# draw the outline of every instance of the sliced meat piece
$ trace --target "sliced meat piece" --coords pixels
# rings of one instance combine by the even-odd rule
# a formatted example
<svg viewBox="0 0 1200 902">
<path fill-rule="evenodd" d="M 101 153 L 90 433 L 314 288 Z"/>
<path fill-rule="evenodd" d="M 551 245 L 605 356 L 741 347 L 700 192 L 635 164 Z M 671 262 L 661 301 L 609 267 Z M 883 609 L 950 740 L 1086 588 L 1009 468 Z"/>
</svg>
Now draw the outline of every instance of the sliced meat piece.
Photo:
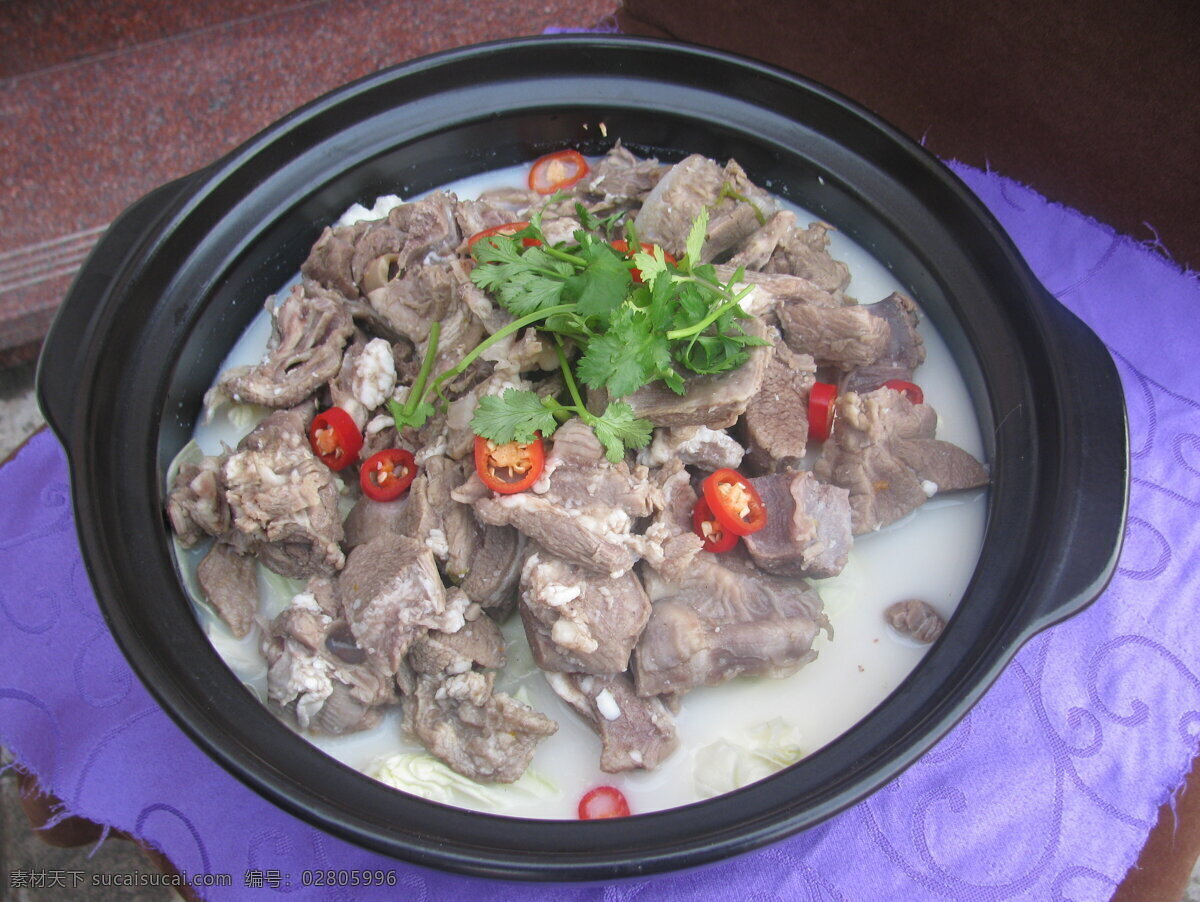
<svg viewBox="0 0 1200 902">
<path fill-rule="evenodd" d="M 369 223 L 364 222 L 348 226 L 326 227 L 301 266 L 301 273 L 304 279 L 333 291 L 345 298 L 352 300 L 358 298 L 360 293 L 351 269 L 357 240 L 369 227 Z"/>
<path fill-rule="evenodd" d="M 848 488 L 855 536 L 879 529 L 907 515 L 939 491 L 954 491 L 985 486 L 989 478 L 986 468 L 966 451 L 950 443 L 935 438 L 937 413 L 926 404 L 913 405 L 903 393 L 885 387 L 865 394 L 847 393 L 837 400 L 837 417 L 831 440 L 825 442 L 821 458 L 814 466 L 814 473 L 821 481 Z"/>
<path fill-rule="evenodd" d="M 914 301 L 899 293 L 893 293 L 886 298 L 862 308 L 887 321 L 890 329 L 888 346 L 885 352 L 872 364 L 855 368 L 845 375 L 839 386 L 841 392 L 854 391 L 860 393 L 872 391 L 892 379 L 911 381 L 914 370 L 925 361 L 924 343 L 917 330 L 919 313 Z"/>
<path fill-rule="evenodd" d="M 383 535 L 404 535 L 404 510 L 409 497 L 405 494 L 399 498 L 388 502 L 375 501 L 364 496 L 357 500 L 343 522 L 343 548 L 347 551 Z"/>
<path fill-rule="evenodd" d="M 794 229 L 785 233 L 764 269 L 768 272 L 783 273 L 807 279 L 826 291 L 841 291 L 850 283 L 849 267 L 844 263 L 833 259 L 828 250 L 829 241 L 828 234 L 832 227 L 822 221 L 809 224 L 807 229 Z"/>
<path fill-rule="evenodd" d="M 922 600 L 911 599 L 892 604 L 884 611 L 884 616 L 889 625 L 903 635 L 908 636 L 919 642 L 929 644 L 939 638 L 945 626 L 945 620 L 931 605 Z"/>
<path fill-rule="evenodd" d="M 225 497 L 221 474 L 223 456 L 204 456 L 199 462 L 182 464 L 177 471 L 168 495 L 166 510 L 173 530 L 182 546 L 191 548 L 207 536 L 221 536 L 229 531 L 232 516 Z"/>
<path fill-rule="evenodd" d="M 223 542 L 216 541 L 197 567 L 197 577 L 206 599 L 238 639 L 247 636 L 254 625 L 258 605 L 257 567 L 254 558 L 243 554 Z"/>
<path fill-rule="evenodd" d="M 810 472 L 794 472 L 751 478 L 769 513 L 767 524 L 763 529 L 743 538 L 746 548 L 760 569 L 781 576 L 825 578 L 837 575 L 845 566 L 853 541 L 849 493 L 845 488 L 820 483 Z"/>
<path fill-rule="evenodd" d="M 384 321 L 390 330 L 417 345 L 421 345 L 428 339 L 430 324 L 441 321 L 456 304 L 457 286 L 446 266 L 412 266 L 402 274 L 367 294 L 368 303 Z"/>
<path fill-rule="evenodd" d="M 618 142 L 610 151 L 592 167 L 591 171 L 579 184 L 580 193 L 601 196 L 608 206 L 626 205 L 642 202 L 670 167 L 654 159 L 641 159 Z"/>
<path fill-rule="evenodd" d="M 468 461 L 456 461 L 441 455 L 433 455 L 426 458 L 407 493 L 408 502 L 399 517 L 399 528 L 402 534 L 416 539 L 432 551 L 450 580 L 458 584 L 470 570 L 473 559 L 481 547 L 484 529 L 477 521 L 470 507 L 453 499 L 451 492 L 467 478 Z"/>
<path fill-rule="evenodd" d="M 886 355 L 891 343 L 891 329 L 887 320 L 874 314 L 866 306 L 850 306 L 837 308 L 821 307 L 805 304 L 790 303 L 777 306 L 776 311 L 786 344 L 795 352 L 811 355 L 820 364 L 847 370 L 872 364 Z"/>
<path fill-rule="evenodd" d="M 396 386 L 397 370 L 392 345 L 381 337 L 366 341 L 359 339 L 351 343 L 344 354 L 342 366 L 338 374 L 330 383 L 330 389 L 332 404 L 346 410 L 361 428 L 365 426 L 373 412 L 384 404 L 391 396 Z"/>
<path fill-rule="evenodd" d="M 752 184 L 740 166 L 731 159 L 725 167 L 699 154 L 693 154 L 675 164 L 659 180 L 647 197 L 635 220 L 635 227 L 640 240 L 659 244 L 667 251 L 680 258 L 685 252 L 685 242 L 693 222 L 703 209 L 710 209 L 709 227 L 700 259 L 707 262 L 732 248 L 747 237 L 776 212 L 777 205 L 773 198 Z"/>
<path fill-rule="evenodd" d="M 719 555 L 701 551 L 687 570 L 668 580 L 652 568 L 643 572 L 647 591 L 653 602 L 653 611 L 635 651 L 633 674 L 639 696 L 679 695 L 699 685 L 717 685 L 739 675 L 783 677 L 791 674 L 817 655 L 811 647 L 819 629 L 827 626 L 819 596 L 802 581 L 765 574 L 735 550 Z"/>
<path fill-rule="evenodd" d="M 807 409 L 809 393 L 815 381 L 816 363 L 810 355 L 797 353 L 781 342 L 776 342 L 774 353 L 768 363 L 760 390 L 751 398 L 741 421 L 741 428 L 747 448 L 747 464 L 757 472 L 769 473 L 798 467 L 806 452 L 809 427 Z"/>
<path fill-rule="evenodd" d="M 548 671 L 602 674 L 620 674 L 628 668 L 630 654 L 650 614 L 650 602 L 637 576 L 630 571 L 616 578 L 600 575 L 543 552 L 536 552 L 528 558 L 522 571 L 520 587 L 520 611 L 528 640 L 538 666 Z"/>
<path fill-rule="evenodd" d="M 268 695 L 271 700 L 293 711 L 301 729 L 338 735 L 368 729 L 378 724 L 384 710 L 398 700 L 392 675 L 378 669 L 354 640 L 346 623 L 329 605 L 329 597 L 333 594 L 329 580 L 312 580 L 307 591 L 294 597 L 289 605 L 273 621 L 262 645 L 268 665 Z"/>
<path fill-rule="evenodd" d="M 350 273 L 364 295 L 370 295 L 372 291 L 405 274 L 429 256 L 451 256 L 462 239 L 456 220 L 456 198 L 441 191 L 436 191 L 417 201 L 398 205 L 390 210 L 385 220 L 374 221 L 357 237 Z"/>
<path fill-rule="evenodd" d="M 751 399 L 761 386 L 773 349 L 770 345 L 750 347 L 748 361 L 737 369 L 717 375 L 695 375 L 685 378 L 685 395 L 678 395 L 660 381 L 644 386 L 623 399 L 633 408 L 635 415 L 647 419 L 656 426 L 706 426 L 712 429 L 723 429 L 733 425 L 746 409 Z M 742 321 L 745 333 L 760 338 L 769 338 L 766 328 L 760 320 L 753 318 Z"/>
<path fill-rule="evenodd" d="M 232 368 L 219 378 L 218 388 L 236 401 L 276 408 L 292 407 L 303 401 L 336 375 L 341 367 L 342 351 L 354 332 L 353 318 L 345 305 L 323 294 L 307 294 L 302 285 L 296 285 L 277 308 L 272 309 L 272 333 L 264 361 L 258 365 Z"/>
<path fill-rule="evenodd" d="M 221 481 L 231 517 L 230 528 L 223 538 L 235 547 L 253 552 L 265 566 L 286 577 L 298 578 L 331 573 L 341 568 L 345 559 L 340 544 L 343 534 L 338 502 L 339 493 L 334 474 L 313 455 L 306 440 L 282 431 L 275 442 L 265 443 L 258 449 L 239 450 L 226 457 L 221 470 Z"/>
<path fill-rule="evenodd" d="M 660 466 L 671 460 L 677 460 L 686 465 L 693 465 L 707 471 L 714 471 L 721 468 L 737 468 L 741 463 L 746 449 L 724 430 L 714 430 L 704 426 L 681 426 L 672 428 L 657 428 L 650 446 L 638 453 L 638 462 L 650 467 Z"/>
<path fill-rule="evenodd" d="M 757 229 L 742 242 L 727 262 L 728 266 L 734 268 L 742 266 L 749 270 L 761 270 L 766 264 L 784 236 L 796 227 L 796 216 L 792 211 L 782 210 L 773 215 L 762 227 Z"/>
<path fill-rule="evenodd" d="M 433 675 L 452 675 L 466 672 L 476 668 L 499 670 L 505 666 L 506 656 L 504 639 L 497 624 L 476 605 L 469 605 L 464 614 L 465 622 L 457 632 L 449 633 L 438 630 L 430 630 L 416 640 L 409 652 L 409 664 L 415 673 Z"/>
<path fill-rule="evenodd" d="M 551 719 L 504 693 L 493 691 L 494 673 L 471 671 L 445 677 L 422 674 L 417 677 L 414 691 L 404 705 L 404 729 L 455 771 L 477 781 L 509 783 L 519 779 L 528 767 L 538 742 L 557 731 L 558 725 Z"/>
<path fill-rule="evenodd" d="M 485 525 L 483 529 L 482 540 L 470 560 L 470 567 L 460 586 L 467 597 L 501 620 L 515 607 L 520 574 L 526 555 L 526 537 L 512 526 Z"/>
<path fill-rule="evenodd" d="M 576 418 L 557 428 L 541 479 L 529 491 L 508 495 L 485 494 L 474 501 L 475 513 L 484 524 L 512 526 L 552 553 L 604 575 L 617 576 L 629 570 L 640 556 L 639 544 L 631 529 L 635 520 L 653 512 L 653 489 L 644 466 L 631 470 L 625 460 L 615 465 L 604 459 L 603 450 L 591 429 Z M 467 498 L 464 484 L 455 494 Z"/>
<path fill-rule="evenodd" d="M 346 617 L 356 641 L 384 672 L 396 674 L 413 642 L 428 628 L 454 632 L 462 625 L 466 598 L 448 599 L 432 553 L 425 545 L 411 538 L 385 535 L 358 546 L 350 554 L 338 579 L 338 591 L 343 603 Z"/>
<path fill-rule="evenodd" d="M 764 316 L 779 305 L 793 303 L 822 307 L 839 307 L 856 304 L 855 300 L 840 290 L 830 291 L 805 278 L 779 273 L 768 273 L 747 269 L 742 275 L 742 282 L 755 285 L 755 291 L 741 302 L 742 309 L 753 315 Z M 714 267 L 717 277 L 726 283 L 734 276 L 737 267 L 727 264 L 719 264 Z"/>
<path fill-rule="evenodd" d="M 630 679 L 623 674 L 606 676 L 560 673 L 547 673 L 546 678 L 556 694 L 578 711 L 597 733 L 602 743 L 600 769 L 607 773 L 617 773 L 640 768 L 653 770 L 674 751 L 678 744 L 674 720 L 660 698 L 639 698 Z"/>
<path fill-rule="evenodd" d="M 645 562 L 668 580 L 681 578 L 702 548 L 703 540 L 694 533 L 693 512 L 698 496 L 692 485 L 691 475 L 679 460 L 672 460 L 665 463 L 654 475 L 655 486 L 658 490 L 659 504 L 652 521 L 646 528 L 644 536 L 649 547 L 643 550 Z"/>
</svg>

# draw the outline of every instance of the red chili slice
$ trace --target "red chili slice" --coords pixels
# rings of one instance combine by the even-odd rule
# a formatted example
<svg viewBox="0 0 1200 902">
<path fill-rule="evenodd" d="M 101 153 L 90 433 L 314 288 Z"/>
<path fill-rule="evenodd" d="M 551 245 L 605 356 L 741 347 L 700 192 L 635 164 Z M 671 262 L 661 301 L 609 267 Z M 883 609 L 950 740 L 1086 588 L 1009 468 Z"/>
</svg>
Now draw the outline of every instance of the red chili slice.
<svg viewBox="0 0 1200 902">
<path fill-rule="evenodd" d="M 733 469 L 725 468 L 715 471 L 702 482 L 703 495 L 713 515 L 725 531 L 741 536 L 748 535 L 761 530 L 767 524 L 767 511 L 758 492 L 746 478 Z"/>
<path fill-rule="evenodd" d="M 528 227 L 530 223 L 526 221 L 517 221 L 494 226 L 483 230 L 471 236 L 468 240 L 468 248 L 473 247 L 480 239 L 496 235 L 512 235 Z M 525 237 L 522 241 L 523 246 L 528 247 L 542 244 L 537 238 Z"/>
<path fill-rule="evenodd" d="M 924 403 L 923 391 L 915 384 L 904 380 L 894 379 L 884 383 L 882 387 L 892 389 L 905 394 L 909 401 L 914 404 L 920 404 Z"/>
<path fill-rule="evenodd" d="M 704 541 L 703 550 L 715 553 L 725 552 L 733 548 L 738 543 L 738 536 L 734 533 L 724 529 L 714 515 L 705 498 L 699 498 L 693 510 L 693 524 L 695 533 Z"/>
<path fill-rule="evenodd" d="M 360 470 L 360 485 L 364 494 L 370 499 L 381 502 L 387 502 L 397 499 L 408 489 L 416 475 L 417 467 L 413 454 L 405 449 L 392 448 L 377 452 L 367 459 Z"/>
<path fill-rule="evenodd" d="M 357 461 L 363 444 L 363 437 L 353 418 L 341 407 L 332 407 L 316 415 L 310 425 L 308 435 L 314 454 L 331 469 L 336 471 L 344 469 Z"/>
<path fill-rule="evenodd" d="M 630 256 L 628 241 L 621 239 L 611 242 L 611 247 L 624 255 Z M 631 270 L 632 281 L 636 284 L 640 284 L 643 282 L 640 271 L 636 267 Z M 653 255 L 654 245 L 646 242 L 641 242 L 640 245 L 642 252 Z M 672 254 L 664 251 L 664 256 L 667 261 L 672 264 L 678 263 L 676 259 Z"/>
<path fill-rule="evenodd" d="M 809 394 L 808 405 L 809 441 L 825 442 L 830 436 L 833 428 L 837 387 L 831 383 L 815 382 Z"/>
<path fill-rule="evenodd" d="M 578 814 L 580 819 L 599 819 L 631 816 L 631 811 L 627 800 L 621 791 L 611 786 L 600 786 L 588 791 L 582 798 L 578 807 Z"/>
<path fill-rule="evenodd" d="M 476 470 L 480 478 L 490 490 L 503 494 L 514 494 L 530 488 L 543 473 L 545 461 L 544 445 L 540 436 L 532 443 L 511 442 L 499 445 L 476 435 L 474 450 Z"/>
<path fill-rule="evenodd" d="M 577 150 L 567 149 L 546 155 L 535 161 L 530 170 L 528 178 L 529 188 L 540 194 L 548 195 L 571 186 L 582 179 L 589 171 L 589 167 L 583 156 Z"/>
</svg>

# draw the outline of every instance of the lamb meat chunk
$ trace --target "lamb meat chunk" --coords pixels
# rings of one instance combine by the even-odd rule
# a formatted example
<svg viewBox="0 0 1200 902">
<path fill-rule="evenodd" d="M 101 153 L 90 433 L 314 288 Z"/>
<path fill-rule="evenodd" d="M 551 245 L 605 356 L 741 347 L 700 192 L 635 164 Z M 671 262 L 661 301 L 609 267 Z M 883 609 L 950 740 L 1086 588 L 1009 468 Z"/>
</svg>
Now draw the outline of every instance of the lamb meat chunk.
<svg viewBox="0 0 1200 902">
<path fill-rule="evenodd" d="M 670 460 L 677 460 L 686 465 L 693 465 L 710 472 L 723 468 L 737 468 L 741 463 L 746 449 L 724 430 L 714 430 L 704 426 L 679 426 L 681 427 L 655 429 L 652 443 L 638 454 L 638 462 L 650 467 L 661 466 Z"/>
<path fill-rule="evenodd" d="M 311 399 L 291 408 L 272 411 L 238 442 L 237 451 L 263 451 L 275 446 L 283 446 L 293 448 L 308 447 L 307 429 L 316 411 L 315 403 Z"/>
<path fill-rule="evenodd" d="M 330 290 L 347 299 L 353 300 L 358 298 L 360 293 L 351 269 L 357 240 L 369 227 L 369 223 L 364 222 L 348 226 L 326 227 L 301 266 L 301 272 L 303 279 Z"/>
<path fill-rule="evenodd" d="M 351 263 L 351 274 L 363 294 L 369 295 L 371 291 L 406 273 L 429 256 L 451 256 L 462 239 L 455 216 L 457 202 L 453 195 L 436 191 L 418 201 L 401 204 L 391 209 L 385 220 L 371 222 L 357 239 Z"/>
<path fill-rule="evenodd" d="M 877 530 L 905 516 L 938 492 L 963 490 L 986 485 L 989 479 L 986 468 L 969 453 L 950 443 L 935 438 L 937 413 L 926 404 L 912 404 L 903 393 L 884 387 L 865 394 L 849 393 L 838 397 L 837 418 L 831 440 L 827 441 L 813 471 L 820 480 L 849 490 L 854 535 Z"/>
<path fill-rule="evenodd" d="M 277 308 L 272 310 L 272 331 L 265 360 L 257 365 L 232 368 L 219 378 L 218 388 L 236 401 L 274 408 L 293 407 L 307 398 L 336 375 L 341 367 L 343 350 L 354 333 L 353 318 L 345 305 L 323 294 L 307 294 L 302 285 L 296 285 Z"/>
<path fill-rule="evenodd" d="M 811 647 L 819 629 L 828 628 L 819 595 L 800 580 L 767 575 L 734 550 L 721 555 L 699 553 L 687 571 L 668 580 L 651 568 L 643 572 L 647 591 L 653 602 L 652 614 L 635 650 L 633 673 L 639 696 L 679 695 L 701 685 L 717 685 L 739 675 L 780 677 L 789 675 L 817 656 Z"/>
<path fill-rule="evenodd" d="M 625 460 L 615 465 L 604 460 L 603 449 L 590 428 L 576 418 L 557 428 L 543 474 L 530 491 L 507 495 L 486 494 L 474 500 L 474 511 L 483 523 L 498 526 L 511 525 L 552 553 L 594 571 L 615 577 L 629 570 L 639 557 L 639 543 L 631 531 L 635 519 L 649 515 L 653 510 L 652 488 L 644 466 L 631 470 Z M 464 485 L 455 494 L 464 497 Z"/>
<path fill-rule="evenodd" d="M 807 229 L 794 229 L 785 233 L 763 270 L 768 272 L 783 273 L 805 278 L 821 288 L 833 292 L 843 291 L 850 282 L 849 267 L 843 262 L 834 260 L 828 251 L 829 239 L 827 233 L 832 227 L 822 221 L 809 224 Z"/>
<path fill-rule="evenodd" d="M 528 558 L 521 574 L 519 606 L 527 637 L 538 666 L 547 671 L 600 674 L 616 674 L 627 670 L 631 652 L 650 614 L 650 602 L 637 576 L 630 571 L 616 578 L 599 575 L 539 550 Z"/>
<path fill-rule="evenodd" d="M 456 304 L 457 286 L 448 268 L 437 266 L 414 266 L 367 294 L 368 303 L 384 321 L 390 330 L 418 346 L 428 339 L 430 325 L 443 319 Z"/>
<path fill-rule="evenodd" d="M 484 525 L 480 544 L 470 560 L 470 568 L 461 583 L 461 588 L 468 598 L 477 603 L 486 611 L 493 613 L 502 620 L 515 606 L 520 575 L 526 555 L 526 537 L 512 526 Z"/>
<path fill-rule="evenodd" d="M 338 592 L 343 601 L 346 618 L 357 643 L 381 669 L 394 675 L 398 672 L 411 645 L 427 628 L 453 632 L 462 626 L 466 597 L 448 598 L 432 552 L 422 543 L 408 537 L 385 535 L 352 549 L 338 580 Z"/>
<path fill-rule="evenodd" d="M 680 161 L 663 174 L 646 198 L 635 220 L 636 231 L 641 240 L 658 244 L 677 257 L 683 256 L 687 236 L 695 219 L 704 208 L 710 209 L 709 229 L 700 257 L 705 263 L 731 249 L 751 234 L 777 211 L 777 203 L 772 197 L 752 184 L 740 166 L 731 159 L 725 167 L 699 154 L 694 154 Z"/>
<path fill-rule="evenodd" d="M 293 711 L 301 729 L 339 735 L 371 728 L 378 724 L 384 710 L 398 700 L 392 675 L 380 670 L 357 645 L 339 609 L 330 607 L 330 599 L 336 597 L 331 580 L 315 578 L 272 622 L 262 647 L 268 664 L 268 698 Z"/>
<path fill-rule="evenodd" d="M 409 652 L 408 659 L 411 669 L 418 674 L 447 676 L 466 672 L 475 668 L 500 670 L 506 665 L 506 650 L 503 636 L 495 621 L 484 613 L 478 605 L 468 605 L 464 614 L 465 622 L 457 632 L 449 633 L 438 630 L 430 630 L 416 640 Z"/>
<path fill-rule="evenodd" d="M 756 271 L 747 269 L 742 274 L 742 282 L 753 285 L 755 290 L 741 302 L 742 309 L 750 314 L 764 317 L 772 313 L 777 307 L 788 304 L 800 304 L 819 307 L 837 308 L 856 304 L 853 299 L 840 290 L 830 291 L 807 279 L 797 276 Z M 717 264 L 714 268 L 718 278 L 727 283 L 735 275 L 737 267 L 727 264 Z"/>
<path fill-rule="evenodd" d="M 680 461 L 676 459 L 667 462 L 655 472 L 654 479 L 659 501 L 653 520 L 646 528 L 644 535 L 648 548 L 644 557 L 646 564 L 654 568 L 666 579 L 674 579 L 685 573 L 703 547 L 703 540 L 695 534 L 693 527 L 693 512 L 698 496 L 692 485 L 691 475 Z M 649 553 L 657 549 L 657 554 Z"/>
<path fill-rule="evenodd" d="M 874 314 L 867 306 L 849 306 L 837 308 L 821 307 L 805 304 L 790 303 L 777 306 L 776 311 L 786 344 L 797 353 L 809 354 L 820 364 L 847 370 L 872 364 L 886 355 L 891 343 L 891 329 L 887 320 Z"/>
<path fill-rule="evenodd" d="M 845 375 L 839 386 L 840 392 L 854 391 L 861 394 L 875 389 L 892 379 L 911 381 L 914 370 L 925 361 L 924 343 L 917 330 L 919 314 L 915 303 L 908 297 L 899 293 L 893 293 L 886 298 L 862 308 L 887 321 L 890 329 L 888 346 L 885 352 L 871 364 L 857 367 Z"/>
<path fill-rule="evenodd" d="M 457 772 L 480 782 L 510 783 L 520 778 L 531 762 L 537 743 L 557 731 L 558 725 L 551 719 L 504 693 L 494 691 L 494 673 L 472 670 L 449 676 L 417 675 L 414 691 L 404 705 L 404 730 L 424 745 L 428 751 Z"/>
<path fill-rule="evenodd" d="M 747 464 L 757 472 L 768 473 L 797 468 L 806 453 L 809 427 L 807 412 L 808 396 L 815 381 L 816 363 L 810 355 L 797 353 L 782 342 L 776 341 L 775 351 L 767 365 L 761 388 L 751 399 L 741 420 L 741 428 L 747 448 Z"/>
<path fill-rule="evenodd" d="M 844 568 L 853 542 L 849 493 L 846 489 L 821 483 L 809 472 L 794 472 L 751 478 L 751 482 L 759 493 L 769 513 L 767 524 L 763 529 L 743 538 L 747 549 L 760 570 L 782 576 L 825 578 L 837 575 Z"/>
<path fill-rule="evenodd" d="M 356 340 L 346 349 L 340 371 L 329 384 L 332 404 L 346 410 L 360 427 L 365 426 L 372 412 L 383 406 L 391 396 L 396 386 L 397 371 L 392 345 L 384 339 L 374 338 L 368 341 Z"/>
<path fill-rule="evenodd" d="M 425 459 L 407 494 L 408 501 L 399 518 L 400 532 L 419 541 L 431 550 L 452 582 L 459 583 L 471 569 L 471 562 L 482 544 L 483 530 L 469 507 L 453 499 L 450 494 L 467 476 L 468 461 L 456 461 L 441 455 L 432 455 Z"/>
<path fill-rule="evenodd" d="M 193 547 L 207 536 L 220 536 L 229 532 L 232 516 L 223 489 L 221 471 L 225 456 L 204 456 L 199 462 L 182 464 L 177 471 L 168 496 L 166 508 L 169 521 L 180 543 L 185 547 Z"/>
<path fill-rule="evenodd" d="M 246 637 L 254 625 L 258 604 L 257 567 L 254 558 L 242 554 L 229 545 L 217 540 L 198 565 L 197 576 L 205 598 L 238 639 Z"/>
<path fill-rule="evenodd" d="M 678 743 L 674 720 L 661 699 L 638 697 L 631 680 L 624 674 L 605 676 L 559 673 L 547 673 L 546 678 L 555 693 L 579 712 L 600 737 L 602 745 L 599 768 L 606 773 L 618 773 L 639 768 L 653 770 L 674 751 Z"/>
<path fill-rule="evenodd" d="M 884 616 L 889 625 L 898 632 L 924 644 L 932 643 L 940 636 L 945 626 L 945 620 L 933 607 L 923 600 L 911 599 L 892 604 L 884 611 Z"/>
<path fill-rule="evenodd" d="M 632 407 L 635 415 L 646 419 L 656 426 L 705 426 L 712 429 L 723 429 L 733 425 L 745 411 L 751 399 L 760 388 L 773 350 L 771 345 L 750 347 L 748 361 L 737 369 L 722 374 L 689 376 L 684 379 L 686 394 L 678 395 L 660 381 L 650 383 L 622 399 Z M 760 320 L 751 317 L 743 327 L 747 334 L 761 338 L 769 338 L 766 328 Z"/>
<path fill-rule="evenodd" d="M 221 482 L 231 517 L 230 528 L 222 537 L 236 548 L 254 552 L 267 567 L 285 577 L 299 578 L 332 573 L 342 567 L 345 559 L 340 544 L 343 534 L 338 502 L 339 492 L 334 474 L 312 454 L 307 442 L 290 432 L 280 432 L 274 442 L 252 442 L 250 448 L 229 454 L 221 469 Z"/>
<path fill-rule="evenodd" d="M 639 203 L 647 196 L 670 167 L 654 159 L 641 159 L 618 142 L 605 156 L 592 167 L 590 172 L 578 185 L 578 191 L 586 195 L 603 197 L 606 206 L 624 206 Z"/>
<path fill-rule="evenodd" d="M 386 502 L 375 501 L 363 496 L 357 500 L 343 522 L 343 548 L 348 551 L 359 545 L 365 544 L 375 538 L 384 535 L 404 535 L 403 525 L 404 510 L 409 498 L 406 494 L 395 500 Z"/>
<path fill-rule="evenodd" d="M 727 262 L 728 266 L 735 269 L 740 266 L 750 270 L 761 270 L 766 264 L 784 236 L 796 227 L 796 216 L 792 211 L 782 210 L 773 215 L 763 226 L 752 233 L 739 245 L 734 254 Z"/>
</svg>

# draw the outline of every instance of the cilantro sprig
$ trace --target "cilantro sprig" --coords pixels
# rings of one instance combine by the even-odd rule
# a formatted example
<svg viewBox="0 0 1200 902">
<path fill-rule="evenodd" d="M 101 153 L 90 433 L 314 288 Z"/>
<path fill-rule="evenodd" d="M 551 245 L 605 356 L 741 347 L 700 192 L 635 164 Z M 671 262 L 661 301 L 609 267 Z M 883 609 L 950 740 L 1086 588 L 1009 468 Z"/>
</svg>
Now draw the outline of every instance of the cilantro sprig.
<svg viewBox="0 0 1200 902">
<path fill-rule="evenodd" d="M 551 244 L 542 230 L 540 213 L 532 216 L 529 226 L 511 235 L 492 235 L 471 247 L 477 264 L 470 275 L 474 284 L 494 297 L 515 319 L 481 343 L 454 366 L 429 383 L 431 361 L 436 357 L 438 330 L 432 327 L 422 367 L 405 403 L 389 402 L 398 427 L 422 425 L 435 409 L 431 399 L 447 381 L 461 374 L 484 350 L 514 332 L 532 325 L 553 338 L 569 401 L 512 388 L 481 399 L 470 425 L 477 434 L 496 442 L 532 441 L 535 434 L 550 436 L 561 422 L 577 415 L 594 430 L 610 461 L 619 461 L 629 449 L 644 447 L 651 439 L 652 423 L 636 416 L 630 404 L 620 400 L 646 385 L 660 380 L 674 392 L 684 395 L 687 375 L 712 375 L 738 368 L 749 358 L 748 348 L 766 342 L 743 331 L 740 322 L 748 316 L 739 305 L 752 287 L 734 288 L 743 278 L 741 268 L 723 283 L 711 265 L 698 263 L 709 220 L 705 209 L 691 225 L 682 260 L 674 263 L 659 246 L 637 252 L 631 260 L 611 246 L 616 218 L 598 219 L 577 203 L 576 211 L 582 227 L 573 234 L 574 243 Z M 605 389 L 611 399 L 602 413 L 591 413 L 581 397 L 579 383 L 591 389 Z M 630 247 L 638 247 L 631 223 L 626 224 Z"/>
</svg>

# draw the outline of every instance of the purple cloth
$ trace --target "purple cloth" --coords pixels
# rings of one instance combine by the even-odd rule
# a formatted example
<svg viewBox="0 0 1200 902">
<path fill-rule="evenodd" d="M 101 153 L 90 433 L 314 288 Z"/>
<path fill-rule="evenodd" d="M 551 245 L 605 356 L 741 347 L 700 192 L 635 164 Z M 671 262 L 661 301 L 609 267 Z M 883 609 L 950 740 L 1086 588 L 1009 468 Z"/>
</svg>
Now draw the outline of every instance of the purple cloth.
<svg viewBox="0 0 1200 902">
<path fill-rule="evenodd" d="M 1200 343 L 1200 289 L 1194 274 L 1181 273 L 1161 255 L 995 174 L 954 166 L 1016 239 L 1046 287 L 1095 328 L 1118 360 L 1130 409 L 1133 473 L 1128 533 L 1118 572 L 1105 594 L 1084 613 L 1033 638 L 967 718 L 915 766 L 862 803 L 810 831 L 700 871 L 584 887 L 554 888 L 489 882 L 433 871 L 376 856 L 316 830 L 258 798 L 194 747 L 147 694 L 115 646 L 93 599 L 74 539 L 64 458 L 52 434 L 40 433 L 0 472 L 0 741 L 75 813 L 129 832 L 161 848 L 186 873 L 231 874 L 233 887 L 200 891 L 218 901 L 285 892 L 296 898 L 395 899 L 397 891 L 302 889 L 301 870 L 322 867 L 394 869 L 404 898 L 719 900 L 1030 899 L 1107 900 L 1140 851 L 1159 808 L 1182 785 L 1200 735 L 1200 632 L 1193 615 L 1200 584 L 1200 376 L 1192 358 Z M 266 875 L 267 888 L 250 891 L 243 885 L 248 872 Z"/>
</svg>

